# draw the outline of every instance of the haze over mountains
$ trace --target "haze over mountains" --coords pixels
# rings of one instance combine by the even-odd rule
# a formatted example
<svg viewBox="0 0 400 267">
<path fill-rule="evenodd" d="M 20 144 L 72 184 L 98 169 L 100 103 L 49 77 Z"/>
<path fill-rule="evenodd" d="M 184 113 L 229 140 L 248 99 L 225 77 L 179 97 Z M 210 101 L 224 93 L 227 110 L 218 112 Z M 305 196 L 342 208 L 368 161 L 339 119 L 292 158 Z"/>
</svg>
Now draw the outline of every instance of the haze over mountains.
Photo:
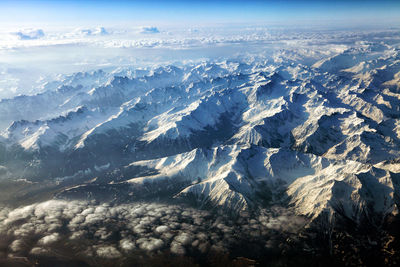
<svg viewBox="0 0 400 267">
<path fill-rule="evenodd" d="M 333 31 L 306 31 L 290 40 L 289 35 L 260 38 L 255 34 L 245 40 L 221 39 L 220 46 L 233 52 L 230 42 L 246 47 L 248 53 L 203 60 L 169 62 L 153 67 L 144 64 L 137 66 L 109 67 L 59 76 L 55 79 L 42 81 L 39 92 L 5 98 L 0 101 L 0 177 L 5 189 L 1 201 L 8 206 L 0 216 L 1 249 L 6 258 L 30 255 L 53 257 L 63 249 L 68 248 L 62 256 L 68 258 L 82 248 L 73 241 L 80 237 L 90 244 L 80 259 L 95 265 L 97 259 L 126 259 L 134 251 L 154 252 L 168 250 L 177 255 L 191 255 L 215 250 L 227 252 L 237 245 L 238 236 L 252 236 L 253 243 L 269 249 L 278 247 L 288 236 L 301 244 L 295 236 L 307 227 L 315 228 L 322 223 L 350 224 L 356 227 L 366 222 L 379 228 L 398 213 L 400 181 L 400 61 L 398 29 L 380 31 L 349 32 Z M 204 236 L 209 229 L 215 229 L 216 236 Z M 367 237 L 371 243 L 386 244 L 374 238 Z M 119 226 L 111 230 L 111 221 L 118 221 Z M 230 216 L 244 220 L 237 224 Z M 172 44 L 159 42 L 163 49 Z M 196 41 L 191 49 L 198 49 Z"/>
</svg>

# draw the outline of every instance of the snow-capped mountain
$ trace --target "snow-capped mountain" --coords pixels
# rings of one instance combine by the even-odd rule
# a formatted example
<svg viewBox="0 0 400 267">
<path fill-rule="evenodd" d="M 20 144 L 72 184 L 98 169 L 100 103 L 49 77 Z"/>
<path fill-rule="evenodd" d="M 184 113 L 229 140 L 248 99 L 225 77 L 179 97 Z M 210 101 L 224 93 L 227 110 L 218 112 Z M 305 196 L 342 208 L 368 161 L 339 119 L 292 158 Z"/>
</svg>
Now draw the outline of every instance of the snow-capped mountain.
<svg viewBox="0 0 400 267">
<path fill-rule="evenodd" d="M 5 152 L 0 160 L 1 169 L 0 176 L 23 178 L 33 182 L 41 180 L 55 181 L 62 186 L 56 196 L 66 198 L 96 198 L 96 192 L 101 189 L 102 197 L 117 200 L 141 196 L 141 191 L 168 192 L 170 197 L 193 201 L 197 204 L 223 208 L 236 212 L 276 203 L 290 203 L 298 213 L 314 218 L 327 211 L 334 211 L 356 222 L 373 214 L 385 216 L 397 211 L 399 189 L 400 129 L 400 58 L 398 49 L 387 44 L 377 43 L 366 43 L 308 64 L 288 60 L 256 61 L 235 60 L 175 66 L 171 65 L 150 69 L 122 69 L 75 74 L 44 85 L 42 94 L 22 96 L 0 101 L 0 149 Z M 143 195 L 152 197 L 151 192 Z"/>
</svg>

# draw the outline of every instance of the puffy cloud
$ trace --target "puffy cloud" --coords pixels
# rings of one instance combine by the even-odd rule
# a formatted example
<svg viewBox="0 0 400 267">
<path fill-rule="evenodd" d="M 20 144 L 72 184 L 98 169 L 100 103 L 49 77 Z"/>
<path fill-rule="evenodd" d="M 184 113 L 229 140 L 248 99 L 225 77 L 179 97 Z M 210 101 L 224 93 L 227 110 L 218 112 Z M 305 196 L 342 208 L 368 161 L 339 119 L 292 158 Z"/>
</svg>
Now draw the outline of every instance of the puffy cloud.
<svg viewBox="0 0 400 267">
<path fill-rule="evenodd" d="M 86 233 L 87 232 L 83 230 L 80 230 L 73 232 L 70 237 L 71 240 L 78 240 L 84 238 L 84 236 Z"/>
<path fill-rule="evenodd" d="M 162 240 L 154 238 L 142 238 L 137 240 L 137 243 L 141 249 L 149 251 L 153 251 L 158 249 L 162 247 L 164 244 L 164 242 Z"/>
<path fill-rule="evenodd" d="M 21 40 L 30 40 L 39 39 L 45 36 L 44 31 L 41 29 L 25 29 L 17 32 L 13 33 L 15 35 Z"/>
<path fill-rule="evenodd" d="M 170 247 L 170 251 L 175 254 L 182 255 L 184 255 L 186 251 L 185 249 L 180 243 L 176 242 L 172 242 Z"/>
<path fill-rule="evenodd" d="M 135 243 L 131 240 L 126 239 L 122 239 L 121 241 L 120 239 L 120 246 L 122 250 L 127 251 L 131 251 L 135 249 L 136 248 Z"/>
<path fill-rule="evenodd" d="M 103 227 L 99 229 L 94 233 L 94 236 L 98 238 L 98 239 L 105 240 L 109 239 L 112 234 L 113 233 L 109 231 L 104 227 Z"/>
<path fill-rule="evenodd" d="M 93 32 L 93 34 L 98 35 L 107 35 L 110 33 L 103 27 L 97 27 Z"/>
<path fill-rule="evenodd" d="M 31 249 L 30 254 L 37 255 L 45 255 L 49 253 L 50 252 L 46 249 L 41 247 L 35 247 Z"/>
<path fill-rule="evenodd" d="M 60 239 L 60 235 L 58 233 L 55 233 L 48 235 L 41 238 L 38 243 L 44 245 L 48 245 L 58 241 Z"/>
<path fill-rule="evenodd" d="M 16 239 L 18 240 L 14 240 L 9 246 L 9 249 L 13 252 L 18 252 L 23 251 L 26 246 L 25 242 L 22 240 Z"/>
<path fill-rule="evenodd" d="M 158 233 L 164 233 L 169 231 L 170 230 L 168 226 L 162 225 L 163 226 L 159 226 L 154 230 Z"/>
<path fill-rule="evenodd" d="M 183 245 L 187 245 L 192 242 L 192 238 L 191 234 L 185 233 L 181 233 L 181 234 L 175 237 L 175 241 Z"/>
<path fill-rule="evenodd" d="M 120 252 L 113 246 L 99 246 L 101 247 L 97 247 L 96 253 L 99 257 L 111 259 L 118 258 L 122 256 Z"/>
<path fill-rule="evenodd" d="M 262 243 L 267 248 L 273 244 L 279 244 L 279 238 L 272 242 L 273 236 L 284 235 L 285 231 L 293 231 L 300 229 L 305 222 L 284 209 L 261 210 L 257 217 L 247 214 L 234 218 L 221 214 L 217 214 L 180 205 L 171 205 L 156 203 L 134 203 L 111 206 L 107 204 L 100 205 L 77 201 L 66 201 L 52 200 L 12 210 L 8 209 L 0 209 L 0 236 L 2 247 L 8 247 L 8 255 L 27 256 L 31 254 L 38 256 L 58 254 L 62 251 L 69 252 L 87 259 L 95 258 L 106 260 L 122 260 L 132 254 L 138 252 L 148 254 L 169 250 L 172 254 L 181 255 L 195 253 L 207 253 L 212 250 L 226 252 L 231 247 L 239 244 L 240 240 Z"/>
<path fill-rule="evenodd" d="M 71 35 L 75 36 L 96 36 L 107 35 L 110 33 L 103 27 L 99 27 L 95 28 L 78 28 L 74 30 L 71 34 Z"/>
<path fill-rule="evenodd" d="M 153 34 L 158 33 L 160 32 L 157 27 L 153 27 L 143 26 L 140 31 L 140 33 L 147 34 Z"/>
</svg>

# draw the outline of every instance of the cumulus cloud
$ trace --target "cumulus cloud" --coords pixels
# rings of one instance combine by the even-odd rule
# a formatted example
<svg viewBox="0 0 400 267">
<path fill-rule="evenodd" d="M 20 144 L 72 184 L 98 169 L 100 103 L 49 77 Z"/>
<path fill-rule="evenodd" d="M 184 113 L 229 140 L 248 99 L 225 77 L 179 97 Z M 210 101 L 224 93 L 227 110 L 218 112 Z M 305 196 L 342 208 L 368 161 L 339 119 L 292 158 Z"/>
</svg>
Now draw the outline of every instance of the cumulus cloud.
<svg viewBox="0 0 400 267">
<path fill-rule="evenodd" d="M 134 241 L 127 239 L 124 239 L 120 240 L 120 245 L 121 249 L 128 252 L 134 250 L 136 248 L 135 243 Z"/>
<path fill-rule="evenodd" d="M 26 246 L 24 241 L 17 239 L 18 240 L 14 240 L 9 246 L 9 249 L 13 252 L 18 252 L 23 251 Z"/>
<path fill-rule="evenodd" d="M 158 28 L 156 27 L 143 26 L 142 28 L 141 26 L 140 33 L 147 34 L 153 34 L 158 33 L 160 32 Z"/>
<path fill-rule="evenodd" d="M 72 35 L 81 36 L 96 36 L 107 35 L 110 33 L 103 27 L 99 27 L 95 28 L 79 28 L 75 29 L 72 33 Z"/>
<path fill-rule="evenodd" d="M 169 231 L 169 227 L 164 225 L 160 225 L 162 226 L 159 226 L 154 230 L 158 233 L 164 233 Z"/>
<path fill-rule="evenodd" d="M 117 258 L 121 257 L 121 253 L 113 246 L 98 246 L 100 247 L 96 247 L 96 253 L 99 257 L 111 259 Z"/>
<path fill-rule="evenodd" d="M 107 35 L 110 33 L 103 27 L 97 27 L 94 31 L 93 33 L 97 35 Z"/>
<path fill-rule="evenodd" d="M 48 245 L 58 241 L 60 239 L 60 235 L 57 233 L 53 233 L 49 235 L 47 235 L 41 238 L 38 242 L 39 244 L 44 245 Z"/>
<path fill-rule="evenodd" d="M 164 244 L 164 242 L 160 239 L 158 239 L 150 237 L 151 238 L 141 238 L 137 240 L 137 243 L 141 249 L 149 251 L 153 251 L 158 249 L 162 247 Z"/>
<path fill-rule="evenodd" d="M 14 33 L 20 40 L 30 40 L 39 39 L 45 36 L 44 31 L 41 29 L 25 29 Z"/>
<path fill-rule="evenodd" d="M 182 255 L 184 255 L 186 251 L 184 247 L 179 243 L 175 242 L 172 242 L 170 247 L 170 251 L 175 254 Z"/>
<path fill-rule="evenodd" d="M 259 242 L 265 247 L 280 243 L 274 236 L 281 235 L 285 232 L 297 231 L 304 225 L 304 221 L 290 213 L 287 209 L 276 208 L 269 210 L 261 210 L 258 215 L 242 214 L 236 219 L 223 214 L 217 214 L 180 205 L 171 205 L 156 203 L 136 203 L 111 206 L 107 204 L 92 204 L 87 202 L 51 200 L 46 202 L 36 204 L 13 210 L 4 209 L 0 213 L 0 235 L 1 245 L 9 251 L 7 257 L 17 256 L 42 255 L 54 255 L 63 251 L 89 259 L 94 258 L 106 260 L 122 260 L 132 254 L 138 252 L 146 254 L 168 251 L 176 255 L 183 255 L 195 253 L 207 253 L 211 251 L 219 251 L 226 252 L 233 246 L 240 246 L 240 240 L 248 240 L 245 242 Z"/>
<path fill-rule="evenodd" d="M 30 254 L 35 255 L 46 255 L 50 252 L 46 249 L 41 247 L 35 247 L 31 249 Z"/>
</svg>

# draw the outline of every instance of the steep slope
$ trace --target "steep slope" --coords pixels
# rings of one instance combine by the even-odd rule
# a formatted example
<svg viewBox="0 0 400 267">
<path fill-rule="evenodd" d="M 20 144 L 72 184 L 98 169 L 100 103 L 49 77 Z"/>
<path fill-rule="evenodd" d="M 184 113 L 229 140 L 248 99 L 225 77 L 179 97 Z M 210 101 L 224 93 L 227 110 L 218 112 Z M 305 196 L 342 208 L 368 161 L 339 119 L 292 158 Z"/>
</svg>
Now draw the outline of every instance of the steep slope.
<svg viewBox="0 0 400 267">
<path fill-rule="evenodd" d="M 400 67 L 398 51 L 390 45 L 379 43 L 364 43 L 307 65 L 297 61 L 234 60 L 188 64 L 179 67 L 170 65 L 151 69 L 122 69 L 75 74 L 45 86 L 42 93 L 31 96 L 22 96 L 0 101 L 1 140 L 0 177 L 22 177 L 30 181 L 56 181 L 62 185 L 56 195 L 67 198 L 103 198 L 118 201 L 161 195 L 195 203 L 201 206 L 219 207 L 235 212 L 276 204 L 293 206 L 298 213 L 315 219 L 328 210 L 356 222 L 383 217 L 394 212 L 397 206 L 400 149 L 400 104 L 399 79 Z"/>
</svg>

